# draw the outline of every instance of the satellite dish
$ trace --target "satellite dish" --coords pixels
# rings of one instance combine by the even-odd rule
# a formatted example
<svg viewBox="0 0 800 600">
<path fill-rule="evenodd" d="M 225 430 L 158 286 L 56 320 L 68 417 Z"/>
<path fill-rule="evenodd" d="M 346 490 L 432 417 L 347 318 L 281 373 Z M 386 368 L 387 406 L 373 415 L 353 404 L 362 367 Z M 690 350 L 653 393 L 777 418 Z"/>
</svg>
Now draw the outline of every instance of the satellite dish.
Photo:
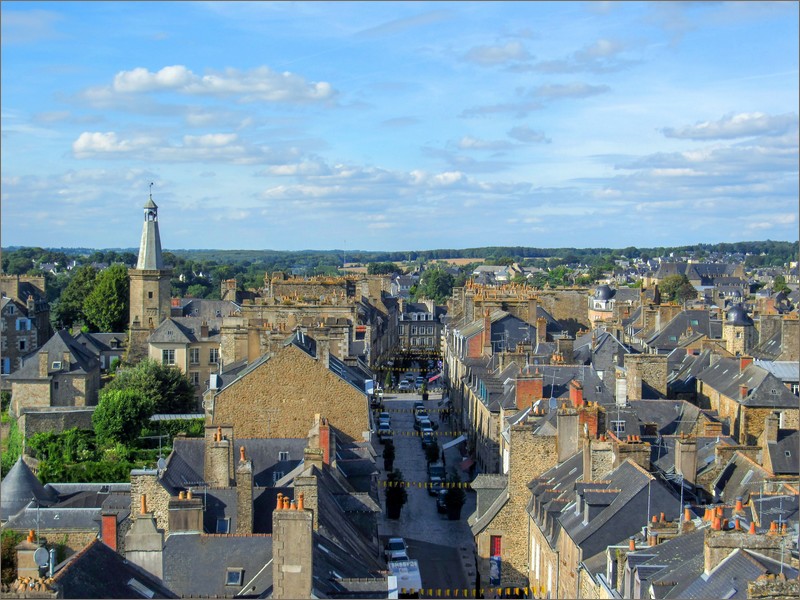
<svg viewBox="0 0 800 600">
<path fill-rule="evenodd" d="M 157 462 L 157 467 L 159 471 L 163 471 L 166 467 L 166 462 L 164 458 L 160 457 Z"/>
<path fill-rule="evenodd" d="M 43 547 L 39 547 L 34 553 L 34 560 L 38 567 L 47 567 L 49 563 L 49 553 L 47 549 Z"/>
<path fill-rule="evenodd" d="M 554 410 L 558 408 L 558 403 L 556 398 L 552 396 L 549 400 L 549 408 L 550 410 Z"/>
</svg>

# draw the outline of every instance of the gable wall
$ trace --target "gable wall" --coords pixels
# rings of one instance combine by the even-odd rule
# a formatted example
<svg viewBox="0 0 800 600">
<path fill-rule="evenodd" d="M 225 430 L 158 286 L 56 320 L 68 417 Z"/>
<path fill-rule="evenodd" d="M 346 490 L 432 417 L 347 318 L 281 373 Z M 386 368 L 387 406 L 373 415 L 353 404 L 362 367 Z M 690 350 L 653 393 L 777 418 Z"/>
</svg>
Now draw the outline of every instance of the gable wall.
<svg viewBox="0 0 800 600">
<path fill-rule="evenodd" d="M 237 438 L 305 438 L 314 423 L 314 414 L 321 414 L 339 431 L 353 440 L 363 440 L 363 432 L 369 432 L 369 411 L 366 396 L 328 370 L 328 368 L 295 346 L 291 345 L 282 349 L 271 358 L 246 376 L 218 393 L 214 401 L 213 425 L 232 425 Z"/>
</svg>

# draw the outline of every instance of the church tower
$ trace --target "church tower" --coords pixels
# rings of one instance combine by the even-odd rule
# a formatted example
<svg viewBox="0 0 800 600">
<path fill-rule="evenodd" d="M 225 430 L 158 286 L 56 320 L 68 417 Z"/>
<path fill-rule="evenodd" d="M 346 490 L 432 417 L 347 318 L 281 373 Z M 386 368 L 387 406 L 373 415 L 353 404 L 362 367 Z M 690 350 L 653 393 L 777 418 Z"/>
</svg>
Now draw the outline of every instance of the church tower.
<svg viewBox="0 0 800 600">
<path fill-rule="evenodd" d="M 170 285 L 171 269 L 164 267 L 158 224 L 157 207 L 151 195 L 144 207 L 144 220 L 136 269 L 129 270 L 130 286 L 130 326 L 129 343 L 127 361 L 133 363 L 137 362 L 148 356 L 148 338 L 153 329 L 169 316 L 171 306 Z"/>
</svg>

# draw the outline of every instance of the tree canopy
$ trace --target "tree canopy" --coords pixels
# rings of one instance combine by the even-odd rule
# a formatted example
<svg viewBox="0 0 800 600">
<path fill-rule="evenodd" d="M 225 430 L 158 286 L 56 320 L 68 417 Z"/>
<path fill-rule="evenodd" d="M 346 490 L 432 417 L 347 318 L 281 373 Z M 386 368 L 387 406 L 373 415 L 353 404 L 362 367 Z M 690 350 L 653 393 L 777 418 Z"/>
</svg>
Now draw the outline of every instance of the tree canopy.
<svg viewBox="0 0 800 600">
<path fill-rule="evenodd" d="M 137 439 L 153 413 L 154 403 L 140 390 L 134 388 L 120 389 L 111 389 L 105 388 L 100 395 L 100 400 L 92 416 L 92 422 L 98 439 L 102 441 L 114 441 L 122 444 L 129 445 Z"/>
<path fill-rule="evenodd" d="M 71 328 L 74 324 L 84 322 L 86 318 L 84 311 L 84 303 L 93 290 L 97 276 L 97 271 L 93 266 L 85 265 L 75 269 L 68 283 L 53 308 L 53 320 L 57 328 Z"/>
<path fill-rule="evenodd" d="M 443 269 L 433 268 L 425 271 L 422 276 L 416 290 L 416 298 L 431 298 L 438 304 L 443 304 L 450 298 L 454 284 L 454 279 L 452 275 Z"/>
<path fill-rule="evenodd" d="M 662 296 L 662 300 L 680 303 L 690 300 L 697 297 L 697 292 L 688 279 L 686 275 L 676 275 L 665 276 L 658 285 Z"/>
<path fill-rule="evenodd" d="M 164 365 L 150 359 L 145 359 L 133 367 L 123 368 L 118 370 L 115 378 L 107 384 L 104 390 L 126 390 L 131 389 L 140 392 L 153 403 L 154 413 L 187 413 L 196 410 L 196 405 L 193 386 L 187 377 L 178 368 Z"/>
<path fill-rule="evenodd" d="M 97 276 L 92 291 L 85 299 L 83 305 L 83 311 L 88 323 L 93 329 L 103 332 L 121 332 L 127 329 L 129 317 L 129 282 L 127 266 L 117 263 L 100 272 Z"/>
</svg>

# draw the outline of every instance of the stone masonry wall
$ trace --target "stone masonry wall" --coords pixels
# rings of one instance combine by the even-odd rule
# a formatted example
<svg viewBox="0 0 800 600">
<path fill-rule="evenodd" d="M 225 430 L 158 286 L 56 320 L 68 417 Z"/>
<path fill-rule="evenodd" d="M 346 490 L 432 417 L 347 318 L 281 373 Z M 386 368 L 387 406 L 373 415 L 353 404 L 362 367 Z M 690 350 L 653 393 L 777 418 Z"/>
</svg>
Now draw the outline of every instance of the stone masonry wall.
<svg viewBox="0 0 800 600">
<path fill-rule="evenodd" d="M 796 318 L 791 318 L 785 317 L 782 322 L 781 354 L 778 360 L 785 361 L 796 361 L 800 360 L 800 320 Z"/>
<path fill-rule="evenodd" d="M 140 497 L 143 493 L 146 497 L 146 510 L 153 513 L 156 521 L 157 528 L 164 531 L 165 537 L 169 535 L 169 494 L 157 480 L 157 472 L 153 470 L 133 470 L 131 474 L 131 507 L 130 520 L 135 519 L 140 513 Z"/>
<path fill-rule="evenodd" d="M 668 368 L 666 355 L 632 354 L 625 354 L 624 363 L 627 373 L 627 392 L 629 400 L 642 399 L 642 389 L 646 384 L 664 399 L 667 395 L 667 384 Z"/>
<path fill-rule="evenodd" d="M 539 304 L 557 320 L 567 325 L 567 329 L 573 337 L 580 328 L 589 329 L 587 306 L 588 289 L 577 289 L 573 290 L 551 290 L 539 292 Z"/>
<path fill-rule="evenodd" d="M 50 409 L 45 411 L 29 410 L 24 410 L 18 421 L 18 426 L 25 440 L 36 433 L 51 432 L 59 433 L 72 428 L 93 430 L 92 417 L 95 408 L 85 408 Z"/>
<path fill-rule="evenodd" d="M 366 396 L 331 372 L 325 365 L 291 344 L 282 349 L 267 361 L 241 379 L 219 392 L 214 399 L 213 423 L 233 426 L 237 438 L 273 437 L 278 438 L 305 438 L 309 429 L 313 426 L 315 414 L 321 414 L 348 439 L 361 441 L 369 431 L 369 409 Z"/>
</svg>

